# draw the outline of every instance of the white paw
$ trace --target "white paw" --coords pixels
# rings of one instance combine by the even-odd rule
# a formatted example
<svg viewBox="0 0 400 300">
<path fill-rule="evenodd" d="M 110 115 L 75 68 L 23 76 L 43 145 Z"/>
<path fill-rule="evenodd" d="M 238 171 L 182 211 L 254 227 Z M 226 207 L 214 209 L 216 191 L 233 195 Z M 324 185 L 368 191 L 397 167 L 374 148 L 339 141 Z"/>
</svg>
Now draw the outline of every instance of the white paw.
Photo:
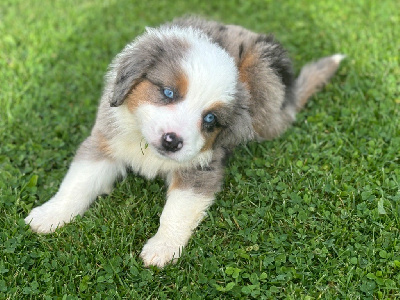
<svg viewBox="0 0 400 300">
<path fill-rule="evenodd" d="M 170 263 L 176 263 L 178 259 L 181 255 L 184 245 L 178 244 L 180 243 L 175 243 L 169 239 L 165 238 L 158 234 L 155 235 L 155 236 L 148 240 L 142 250 L 140 256 L 143 261 L 145 266 L 156 266 L 162 268 L 166 265 Z"/>
<path fill-rule="evenodd" d="M 64 206 L 56 201 L 51 200 L 40 206 L 33 209 L 28 216 L 24 219 L 26 224 L 30 225 L 32 230 L 38 233 L 49 233 L 54 232 L 57 228 L 61 227 L 66 223 L 70 222 L 74 215 L 67 211 Z"/>
</svg>

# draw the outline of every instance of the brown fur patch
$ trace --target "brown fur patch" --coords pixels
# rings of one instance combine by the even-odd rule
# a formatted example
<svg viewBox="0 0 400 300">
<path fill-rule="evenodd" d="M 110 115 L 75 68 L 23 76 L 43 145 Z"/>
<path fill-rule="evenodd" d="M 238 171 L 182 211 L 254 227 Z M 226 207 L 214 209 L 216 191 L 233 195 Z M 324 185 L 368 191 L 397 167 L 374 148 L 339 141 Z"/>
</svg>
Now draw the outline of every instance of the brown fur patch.
<svg viewBox="0 0 400 300">
<path fill-rule="evenodd" d="M 95 141 L 97 142 L 99 151 L 105 155 L 106 156 L 111 156 L 112 152 L 111 148 L 110 147 L 109 142 L 102 133 L 98 132 L 96 132 L 95 135 Z"/>
<path fill-rule="evenodd" d="M 186 96 L 188 89 L 188 79 L 186 75 L 187 74 L 181 73 L 180 72 L 176 79 L 176 87 L 178 91 L 180 97 L 183 98 Z"/>
<path fill-rule="evenodd" d="M 152 99 L 156 99 L 159 95 L 159 91 L 158 87 L 154 85 L 154 84 L 147 80 L 144 80 L 140 82 L 135 86 L 127 97 L 125 101 L 127 105 L 129 110 L 132 112 L 141 104 L 148 102 L 153 102 Z"/>
<path fill-rule="evenodd" d="M 216 102 L 206 109 L 205 111 L 210 112 L 214 112 L 218 111 L 222 109 L 224 109 L 224 108 L 226 104 L 225 104 L 222 102 L 218 101 Z"/>
<path fill-rule="evenodd" d="M 215 140 L 218 135 L 221 131 L 221 128 L 216 128 L 211 132 L 204 131 L 202 132 L 204 139 L 205 137 L 205 143 L 201 150 L 201 152 L 203 152 L 212 149 Z M 212 112 L 214 113 L 224 109 L 225 105 L 223 102 L 216 102 L 207 109 L 206 108 L 205 112 Z"/>
<path fill-rule="evenodd" d="M 203 152 L 212 149 L 212 147 L 216 138 L 220 132 L 221 130 L 221 128 L 215 128 L 213 132 L 209 133 L 204 133 L 203 135 L 205 138 L 205 143 L 201 150 L 201 152 Z"/>
<path fill-rule="evenodd" d="M 113 157 L 113 152 L 109 144 L 108 140 L 103 133 L 99 130 L 94 129 L 91 134 L 80 146 L 74 159 L 75 160 L 93 160 L 98 161 L 111 158 Z"/>
<path fill-rule="evenodd" d="M 132 112 L 139 106 L 144 103 L 151 103 L 157 105 L 166 105 L 161 101 L 162 97 L 160 90 L 160 87 L 153 83 L 149 80 L 145 79 L 136 84 L 128 95 L 125 101 L 127 105 L 129 110 Z M 188 78 L 184 73 L 180 73 L 173 77 L 176 79 L 170 83 L 167 82 L 166 85 L 176 90 L 178 94 L 176 100 L 171 103 L 175 103 L 180 100 L 183 100 L 187 93 L 188 89 Z"/>
<path fill-rule="evenodd" d="M 252 75 L 249 70 L 256 64 L 258 57 L 258 55 L 253 51 L 247 51 L 244 55 L 243 59 L 240 64 L 239 67 L 239 78 L 241 82 L 245 84 L 248 89 L 250 89 L 250 83 Z"/>
<path fill-rule="evenodd" d="M 175 171 L 172 176 L 172 179 L 168 189 L 168 192 L 172 190 L 178 189 L 183 187 L 183 179 L 180 174 L 179 172 Z"/>
</svg>

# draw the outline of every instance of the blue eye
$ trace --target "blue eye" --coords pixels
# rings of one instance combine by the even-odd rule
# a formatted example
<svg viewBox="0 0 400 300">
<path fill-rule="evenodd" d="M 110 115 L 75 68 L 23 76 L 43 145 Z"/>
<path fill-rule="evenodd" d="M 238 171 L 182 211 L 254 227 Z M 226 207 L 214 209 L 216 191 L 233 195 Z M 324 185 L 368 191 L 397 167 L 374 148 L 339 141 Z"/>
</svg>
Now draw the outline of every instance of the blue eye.
<svg viewBox="0 0 400 300">
<path fill-rule="evenodd" d="M 167 98 L 172 99 L 174 98 L 174 93 L 171 89 L 167 88 L 164 88 L 163 91 L 164 94 Z"/>
<path fill-rule="evenodd" d="M 214 122 L 215 122 L 215 120 L 216 118 L 214 114 L 210 113 L 208 113 L 203 119 L 205 123 L 210 124 Z"/>
</svg>

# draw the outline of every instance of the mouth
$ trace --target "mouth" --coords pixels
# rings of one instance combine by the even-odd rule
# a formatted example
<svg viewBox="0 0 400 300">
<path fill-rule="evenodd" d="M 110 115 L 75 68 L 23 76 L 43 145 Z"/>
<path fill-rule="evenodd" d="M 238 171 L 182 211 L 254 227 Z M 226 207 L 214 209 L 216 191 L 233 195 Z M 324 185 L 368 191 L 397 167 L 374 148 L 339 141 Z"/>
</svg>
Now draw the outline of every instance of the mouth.
<svg viewBox="0 0 400 300">
<path fill-rule="evenodd" d="M 157 153 L 159 157 L 161 157 L 165 159 L 166 158 L 171 158 L 168 156 L 168 152 L 160 148 L 156 147 L 153 149 L 157 150 L 155 152 Z"/>
<path fill-rule="evenodd" d="M 148 146 L 150 147 L 153 152 L 154 153 L 160 158 L 164 160 L 170 160 L 178 162 L 180 162 L 180 160 L 175 157 L 174 158 L 174 153 L 169 152 L 164 149 L 160 147 L 159 147 L 149 144 Z"/>
<path fill-rule="evenodd" d="M 194 158 L 192 157 L 187 157 L 187 155 L 182 155 L 182 153 L 166 151 L 165 149 L 159 147 L 155 147 L 154 145 L 149 146 L 152 148 L 153 152 L 155 152 L 158 157 L 164 160 L 173 161 L 181 164 L 182 163 L 186 163 L 192 160 Z"/>
</svg>

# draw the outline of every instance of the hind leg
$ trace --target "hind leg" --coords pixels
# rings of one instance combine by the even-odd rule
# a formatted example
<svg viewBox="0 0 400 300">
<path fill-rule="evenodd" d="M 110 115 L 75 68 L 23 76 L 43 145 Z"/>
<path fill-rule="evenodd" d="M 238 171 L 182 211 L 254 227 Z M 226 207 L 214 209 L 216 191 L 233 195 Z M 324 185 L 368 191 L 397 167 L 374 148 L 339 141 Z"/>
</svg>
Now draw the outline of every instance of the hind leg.
<svg viewBox="0 0 400 300">
<path fill-rule="evenodd" d="M 296 116 L 296 109 L 293 107 L 287 107 L 278 111 L 272 116 L 265 116 L 259 115 L 257 120 L 253 121 L 253 127 L 256 134 L 256 139 L 259 141 L 271 140 L 279 136 L 287 130 L 295 120 Z"/>
</svg>

